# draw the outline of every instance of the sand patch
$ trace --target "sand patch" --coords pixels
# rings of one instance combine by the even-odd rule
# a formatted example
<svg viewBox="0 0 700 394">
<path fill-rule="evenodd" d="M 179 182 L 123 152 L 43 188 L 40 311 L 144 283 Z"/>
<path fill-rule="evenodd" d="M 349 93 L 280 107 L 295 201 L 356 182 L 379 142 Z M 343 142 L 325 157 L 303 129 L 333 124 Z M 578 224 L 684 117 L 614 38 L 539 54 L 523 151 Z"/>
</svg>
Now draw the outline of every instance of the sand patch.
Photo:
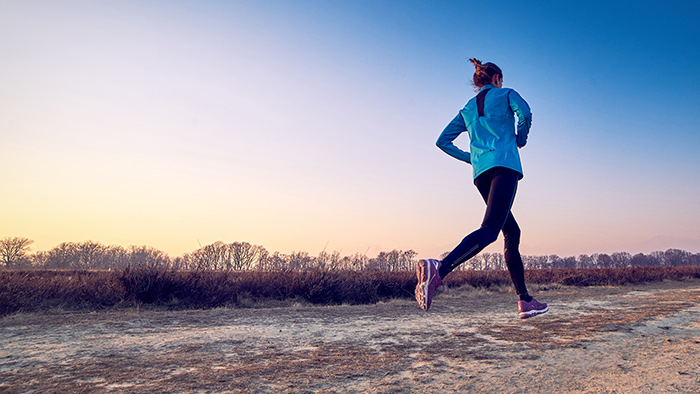
<svg viewBox="0 0 700 394">
<path fill-rule="evenodd" d="M 170 312 L 128 311 L 83 314 L 6 316 L 0 322 L 0 392 L 122 392 L 291 393 L 305 392 L 332 393 L 491 392 L 495 393 L 546 392 L 610 393 L 615 392 L 700 392 L 700 280 L 639 286 L 582 288 L 564 287 L 539 293 L 538 298 L 550 304 L 551 312 L 531 319 L 519 320 L 513 294 L 501 291 L 493 292 L 452 289 L 450 294 L 437 297 L 430 312 L 420 311 L 414 301 L 394 301 L 367 306 L 293 307 L 258 309 L 224 309 Z"/>
</svg>

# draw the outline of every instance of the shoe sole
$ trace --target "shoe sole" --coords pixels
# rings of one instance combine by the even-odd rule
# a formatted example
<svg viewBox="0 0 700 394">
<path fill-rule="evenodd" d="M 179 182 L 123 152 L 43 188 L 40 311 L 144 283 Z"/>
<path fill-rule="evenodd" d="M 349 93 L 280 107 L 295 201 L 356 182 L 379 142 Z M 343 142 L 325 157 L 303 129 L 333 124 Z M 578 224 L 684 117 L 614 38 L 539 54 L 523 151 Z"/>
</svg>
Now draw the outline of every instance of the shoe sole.
<svg viewBox="0 0 700 394">
<path fill-rule="evenodd" d="M 419 260 L 417 272 L 418 282 L 419 282 L 418 286 L 422 289 L 422 292 L 416 292 L 416 298 L 421 308 L 426 311 L 429 309 L 426 296 L 428 293 L 429 285 L 432 278 L 431 275 L 431 270 L 429 264 L 432 263 L 428 260 Z"/>
<path fill-rule="evenodd" d="M 428 266 L 429 262 L 428 260 L 419 260 L 418 264 L 417 275 L 418 282 L 421 283 L 427 282 L 429 278 L 428 278 L 430 274 L 430 270 Z"/>
<path fill-rule="evenodd" d="M 426 303 L 425 302 L 425 296 L 422 290 L 424 289 L 422 287 L 419 283 L 416 287 L 415 292 L 415 296 L 420 308 L 426 311 L 425 307 Z"/>
<path fill-rule="evenodd" d="M 520 318 L 523 319 L 529 318 L 537 315 L 546 313 L 549 309 L 548 305 L 545 309 L 539 310 L 533 310 L 526 312 L 521 312 L 520 314 Z"/>
</svg>

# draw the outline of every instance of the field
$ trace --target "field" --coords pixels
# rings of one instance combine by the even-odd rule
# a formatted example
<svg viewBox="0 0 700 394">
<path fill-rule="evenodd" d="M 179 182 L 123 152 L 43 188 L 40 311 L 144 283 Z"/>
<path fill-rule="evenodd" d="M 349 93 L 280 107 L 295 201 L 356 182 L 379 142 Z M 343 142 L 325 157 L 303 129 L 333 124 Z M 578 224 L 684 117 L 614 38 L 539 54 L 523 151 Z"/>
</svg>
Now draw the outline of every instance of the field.
<svg viewBox="0 0 700 394">
<path fill-rule="evenodd" d="M 506 286 L 492 286 L 488 289 L 465 286 L 437 296 L 430 312 L 422 312 L 410 298 L 394 298 L 367 305 L 315 305 L 300 301 L 276 307 L 256 308 L 225 307 L 194 310 L 169 310 L 144 306 L 86 312 L 12 313 L 0 319 L 0 392 L 17 393 L 41 392 L 182 393 L 401 393 L 425 392 L 450 393 L 476 392 L 481 393 L 700 393 L 700 279 L 609 286 L 533 285 L 539 299 L 550 304 L 550 313 L 525 320 L 518 319 L 514 293 Z"/>
<path fill-rule="evenodd" d="M 146 306 L 172 310 L 205 309 L 223 307 L 279 306 L 297 302 L 320 305 L 369 304 L 394 299 L 413 299 L 413 291 L 417 283 L 415 271 L 355 270 L 285 270 L 281 271 L 175 270 L 159 267 L 137 267 L 119 270 L 0 270 L 0 316 L 16 313 L 37 312 L 87 312 Z M 613 286 L 659 282 L 663 280 L 683 280 L 700 278 L 700 266 L 679 266 L 675 267 L 638 267 L 583 269 L 535 269 L 526 271 L 526 282 L 542 286 Z M 479 289 L 486 289 L 512 285 L 506 270 L 466 270 L 452 272 L 445 282 L 450 288 L 469 287 Z"/>
</svg>

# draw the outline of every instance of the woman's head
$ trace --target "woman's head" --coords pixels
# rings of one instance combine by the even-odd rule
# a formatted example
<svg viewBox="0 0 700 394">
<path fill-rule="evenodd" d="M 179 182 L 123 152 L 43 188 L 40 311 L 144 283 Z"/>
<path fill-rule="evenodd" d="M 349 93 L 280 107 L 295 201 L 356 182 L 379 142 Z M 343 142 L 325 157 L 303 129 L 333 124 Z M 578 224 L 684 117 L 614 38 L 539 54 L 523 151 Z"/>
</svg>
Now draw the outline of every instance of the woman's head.
<svg viewBox="0 0 700 394">
<path fill-rule="evenodd" d="M 489 62 L 482 64 L 478 59 L 470 58 L 470 62 L 474 64 L 475 68 L 475 72 L 473 76 L 473 83 L 477 90 L 483 86 L 488 84 L 492 84 L 498 88 L 502 87 L 502 83 L 503 75 L 501 69 L 493 63 Z"/>
</svg>

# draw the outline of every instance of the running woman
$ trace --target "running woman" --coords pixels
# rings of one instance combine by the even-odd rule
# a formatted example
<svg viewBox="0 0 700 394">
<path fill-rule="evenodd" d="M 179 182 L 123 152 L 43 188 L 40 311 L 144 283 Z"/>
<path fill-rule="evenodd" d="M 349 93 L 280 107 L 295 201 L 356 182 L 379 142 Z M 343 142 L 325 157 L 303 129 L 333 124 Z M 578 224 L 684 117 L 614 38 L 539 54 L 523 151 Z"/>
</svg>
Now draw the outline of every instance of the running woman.
<svg viewBox="0 0 700 394">
<path fill-rule="evenodd" d="M 419 260 L 417 270 L 418 284 L 415 290 L 415 296 L 421 308 L 427 311 L 430 307 L 433 296 L 445 277 L 462 263 L 473 257 L 496 240 L 499 232 L 503 232 L 505 245 L 504 254 L 509 272 L 520 300 L 518 304 L 520 318 L 528 318 L 548 311 L 547 304 L 539 302 L 529 295 L 525 283 L 523 262 L 519 251 L 520 229 L 511 212 L 518 181 L 524 177 L 518 150 L 526 145 L 532 117 L 529 105 L 515 90 L 502 87 L 503 77 L 501 69 L 493 63 L 482 64 L 479 60 L 469 59 L 475 65 L 473 84 L 478 92 L 446 127 L 437 140 L 437 146 L 450 156 L 472 165 L 474 182 L 486 205 L 486 211 L 480 228 L 467 235 L 442 261 L 433 259 Z M 470 151 L 466 152 L 454 145 L 453 141 L 466 130 L 470 139 Z M 518 119 L 516 127 L 515 114 Z"/>
</svg>

